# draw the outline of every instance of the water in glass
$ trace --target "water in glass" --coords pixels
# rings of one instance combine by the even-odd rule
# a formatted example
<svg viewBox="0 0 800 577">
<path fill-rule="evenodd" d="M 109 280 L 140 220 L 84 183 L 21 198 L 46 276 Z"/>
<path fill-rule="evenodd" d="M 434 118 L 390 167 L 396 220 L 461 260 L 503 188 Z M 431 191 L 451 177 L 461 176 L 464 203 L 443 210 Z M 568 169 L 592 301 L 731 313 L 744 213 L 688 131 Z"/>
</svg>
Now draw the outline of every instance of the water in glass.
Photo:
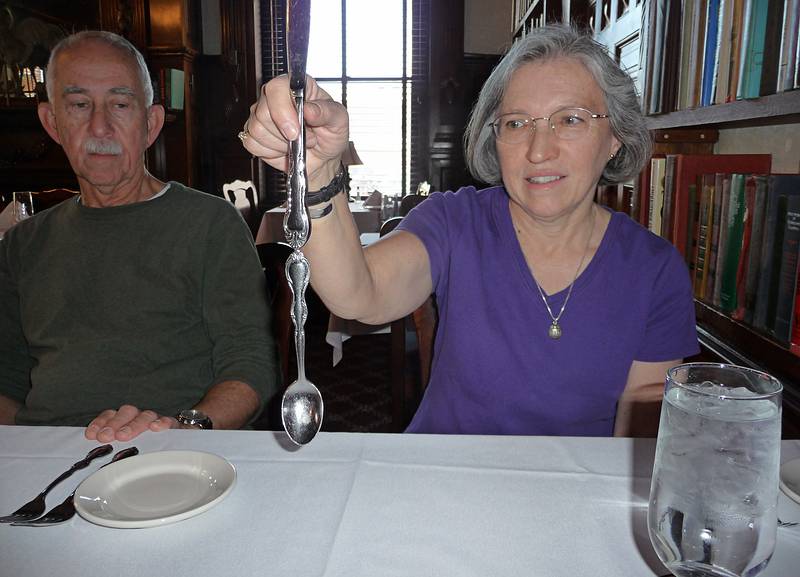
<svg viewBox="0 0 800 577">
<path fill-rule="evenodd" d="M 765 568 L 774 550 L 777 525 L 777 503 L 780 445 L 781 385 L 777 380 L 763 373 L 736 366 L 695 363 L 672 368 L 668 375 L 661 415 L 649 504 L 648 525 L 651 541 L 661 561 L 677 577 L 753 577 Z"/>
</svg>

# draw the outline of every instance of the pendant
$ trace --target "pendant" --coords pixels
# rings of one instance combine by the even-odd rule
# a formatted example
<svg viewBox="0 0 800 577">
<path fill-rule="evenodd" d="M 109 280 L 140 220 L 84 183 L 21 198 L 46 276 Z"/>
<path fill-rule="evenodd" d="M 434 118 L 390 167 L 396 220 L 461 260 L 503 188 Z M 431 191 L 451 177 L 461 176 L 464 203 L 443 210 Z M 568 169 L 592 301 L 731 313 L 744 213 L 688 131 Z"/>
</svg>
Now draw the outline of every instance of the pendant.
<svg viewBox="0 0 800 577">
<path fill-rule="evenodd" d="M 562 330 L 558 323 L 554 320 L 550 326 L 548 330 L 548 336 L 552 339 L 556 340 L 560 338 L 562 334 Z"/>
</svg>

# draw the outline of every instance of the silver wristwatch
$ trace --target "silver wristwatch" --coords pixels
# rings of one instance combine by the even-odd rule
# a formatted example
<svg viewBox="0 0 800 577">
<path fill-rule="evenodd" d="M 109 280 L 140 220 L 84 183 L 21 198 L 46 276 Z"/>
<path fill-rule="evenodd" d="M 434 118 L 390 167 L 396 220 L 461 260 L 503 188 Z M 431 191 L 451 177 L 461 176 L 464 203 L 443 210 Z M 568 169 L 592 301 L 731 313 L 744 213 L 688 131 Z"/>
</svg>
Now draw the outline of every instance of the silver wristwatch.
<svg viewBox="0 0 800 577">
<path fill-rule="evenodd" d="M 213 429 L 213 424 L 211 418 L 201 411 L 193 409 L 186 410 L 182 410 L 177 414 L 175 415 L 175 419 L 181 424 L 201 429 Z"/>
</svg>

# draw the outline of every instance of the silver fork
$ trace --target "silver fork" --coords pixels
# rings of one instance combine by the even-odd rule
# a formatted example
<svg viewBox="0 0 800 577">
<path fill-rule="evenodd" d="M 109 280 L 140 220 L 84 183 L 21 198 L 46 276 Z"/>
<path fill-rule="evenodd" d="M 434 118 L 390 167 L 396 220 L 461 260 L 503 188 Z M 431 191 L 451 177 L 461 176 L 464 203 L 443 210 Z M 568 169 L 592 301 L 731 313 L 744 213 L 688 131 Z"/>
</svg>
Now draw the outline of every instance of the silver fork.
<svg viewBox="0 0 800 577">
<path fill-rule="evenodd" d="M 37 526 L 35 527 L 49 526 L 62 523 L 67 521 L 75 515 L 74 498 L 77 487 L 63 502 L 55 507 L 39 518 L 33 520 L 16 522 L 12 523 L 12 526 Z M 139 454 L 137 447 L 129 447 L 116 453 L 110 462 L 103 465 L 100 469 L 112 463 Z"/>
<path fill-rule="evenodd" d="M 45 499 L 47 494 L 57 485 L 78 470 L 86 467 L 96 458 L 104 456 L 110 453 L 114 448 L 110 445 L 106 444 L 95 448 L 91 451 L 81 460 L 72 465 L 72 467 L 63 473 L 46 487 L 40 494 L 11 514 L 0 518 L 0 523 L 10 523 L 28 520 L 41 516 L 45 509 Z"/>
<path fill-rule="evenodd" d="M 797 526 L 800 522 L 786 522 L 779 519 L 777 521 L 779 527 L 793 527 Z"/>
</svg>

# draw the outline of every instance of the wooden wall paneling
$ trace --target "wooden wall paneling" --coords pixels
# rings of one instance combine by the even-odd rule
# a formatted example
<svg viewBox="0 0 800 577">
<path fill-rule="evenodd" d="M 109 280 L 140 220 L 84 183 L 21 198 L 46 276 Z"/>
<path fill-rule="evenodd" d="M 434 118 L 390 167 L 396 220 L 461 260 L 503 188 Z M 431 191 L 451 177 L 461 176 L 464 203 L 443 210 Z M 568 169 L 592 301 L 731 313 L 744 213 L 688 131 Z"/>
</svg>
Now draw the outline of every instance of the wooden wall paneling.
<svg viewBox="0 0 800 577">
<path fill-rule="evenodd" d="M 438 0 L 430 3 L 430 45 L 428 114 L 429 118 L 429 173 L 433 190 L 446 190 L 455 188 L 464 182 L 455 182 L 449 178 L 465 172 L 461 143 L 465 122 L 465 109 L 462 72 L 464 35 L 463 23 L 464 17 L 463 0 Z M 443 166 L 450 166 L 448 171 L 439 170 Z"/>
<path fill-rule="evenodd" d="M 53 188 L 77 188 L 77 181 L 62 148 L 49 137 L 39 122 L 36 110 L 40 98 L 45 98 L 43 85 L 35 98 L 0 98 L 0 196 L 10 197 L 10 192 L 24 190 L 41 190 Z M 3 13 L 9 17 L 0 21 L 0 61 L 7 61 L 13 66 L 45 66 L 52 46 L 62 37 L 76 30 L 97 28 L 101 26 L 101 10 L 98 0 L 78 0 L 68 3 L 51 0 L 6 0 L 2 7 Z M 33 27 L 40 33 L 37 39 L 25 32 Z"/>
<path fill-rule="evenodd" d="M 100 0 L 96 2 L 99 6 L 100 28 L 116 33 L 126 38 L 138 48 L 146 56 L 148 46 L 146 14 L 147 10 L 146 0 Z"/>
</svg>

